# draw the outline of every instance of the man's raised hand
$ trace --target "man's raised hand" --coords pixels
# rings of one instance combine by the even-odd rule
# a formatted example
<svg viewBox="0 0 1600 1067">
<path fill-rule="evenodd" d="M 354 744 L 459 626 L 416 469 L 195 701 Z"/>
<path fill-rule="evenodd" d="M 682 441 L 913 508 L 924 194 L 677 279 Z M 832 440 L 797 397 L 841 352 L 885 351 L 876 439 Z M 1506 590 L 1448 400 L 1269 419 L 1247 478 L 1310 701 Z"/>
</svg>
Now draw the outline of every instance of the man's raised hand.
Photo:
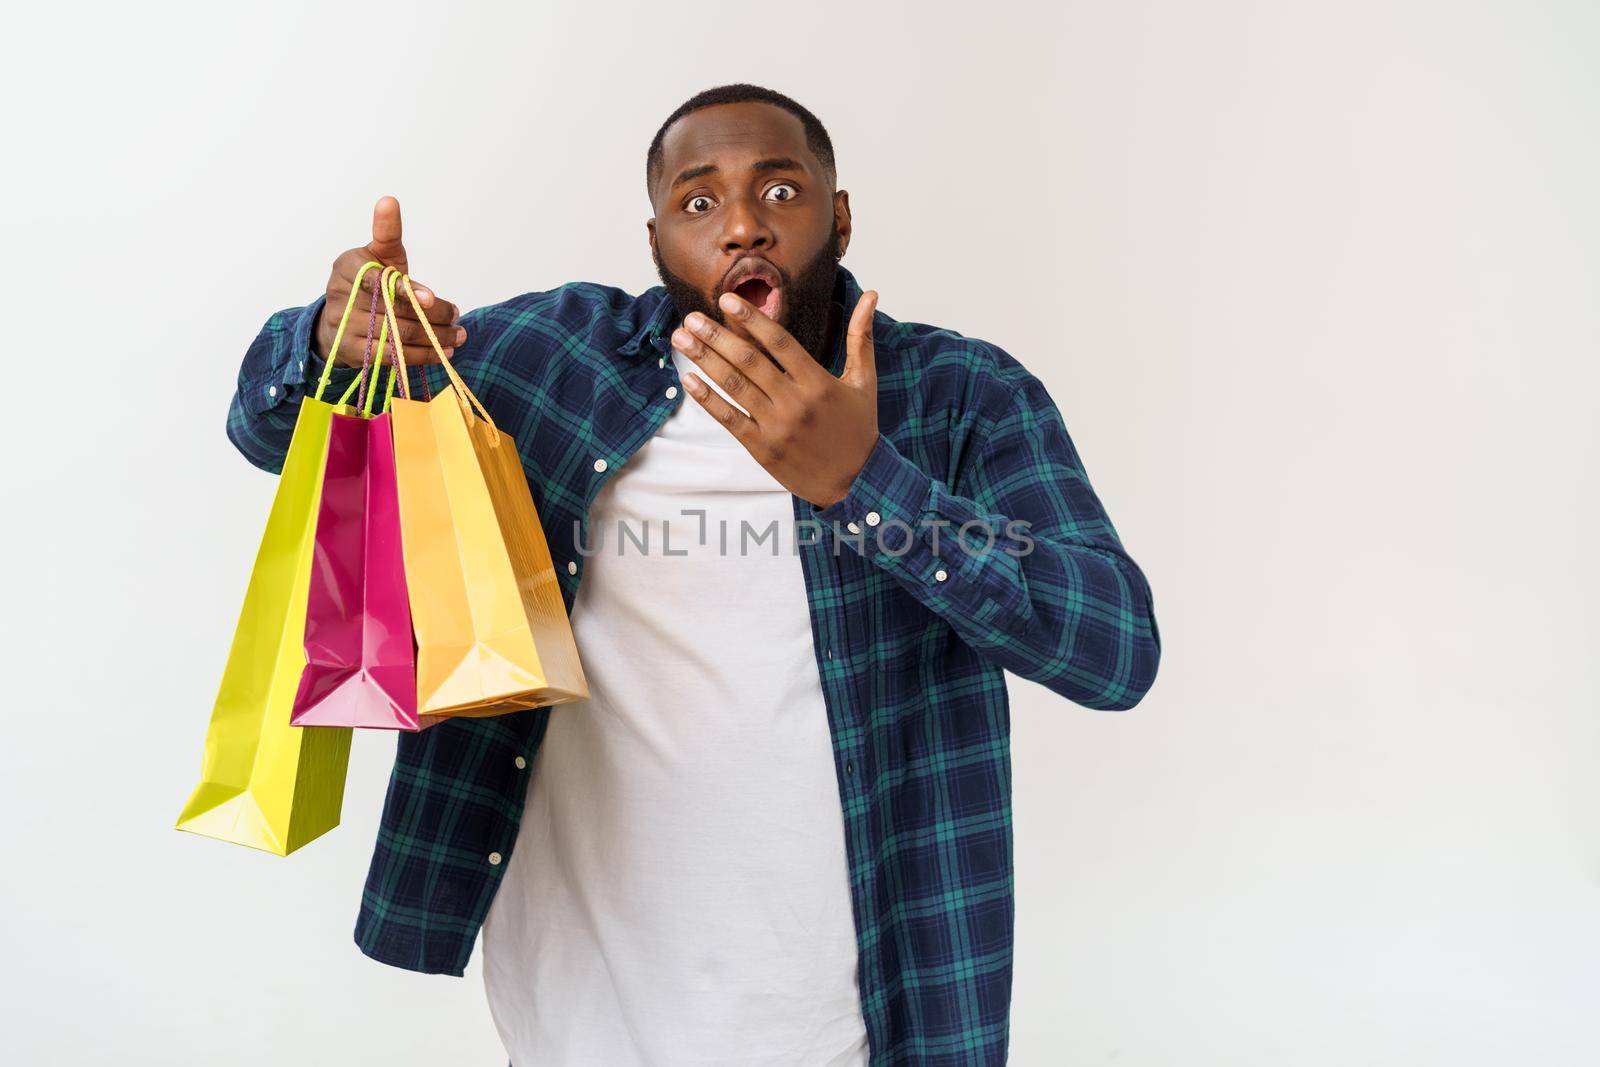
<svg viewBox="0 0 1600 1067">
<path fill-rule="evenodd" d="M 327 299 L 313 335 L 313 345 L 319 357 L 327 358 L 359 269 L 371 260 L 409 272 L 402 236 L 400 205 L 392 195 L 379 198 L 372 219 L 372 240 L 365 246 L 345 251 L 335 260 L 327 287 Z M 369 296 L 357 297 L 335 362 L 348 366 L 360 366 L 364 357 L 370 298 L 381 272 L 374 267 L 363 276 L 361 288 Z M 465 331 L 458 326 L 459 310 L 455 304 L 437 298 L 432 290 L 412 280 L 414 291 L 447 356 L 466 340 Z M 401 291 L 394 305 L 407 364 L 438 362 L 438 358 L 411 303 Z M 382 329 L 383 305 L 380 295 L 377 331 Z"/>
<path fill-rule="evenodd" d="M 823 508 L 844 498 L 878 442 L 877 381 L 873 326 L 878 297 L 876 290 L 869 290 L 856 303 L 847 329 L 845 365 L 838 379 L 821 366 L 784 327 L 735 293 L 724 293 L 718 302 L 729 318 L 726 326 L 692 311 L 671 337 L 672 345 L 695 362 L 698 373 L 716 381 L 740 406 L 735 408 L 691 371 L 681 376 L 691 395 L 729 430 L 779 483 L 799 497 Z"/>
</svg>

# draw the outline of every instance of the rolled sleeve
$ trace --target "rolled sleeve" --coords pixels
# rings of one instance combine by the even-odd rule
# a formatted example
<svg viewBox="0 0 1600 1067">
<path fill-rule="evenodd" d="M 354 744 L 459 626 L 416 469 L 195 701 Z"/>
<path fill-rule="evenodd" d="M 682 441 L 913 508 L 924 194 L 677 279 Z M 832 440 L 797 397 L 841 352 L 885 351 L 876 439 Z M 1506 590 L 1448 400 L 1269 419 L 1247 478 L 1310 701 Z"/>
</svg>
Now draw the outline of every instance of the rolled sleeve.
<svg viewBox="0 0 1600 1067">
<path fill-rule="evenodd" d="M 253 345 L 242 367 L 238 383 L 239 398 L 246 415 L 257 416 L 281 405 L 292 404 L 304 396 L 315 395 L 326 363 L 315 352 L 312 342 L 313 333 L 327 300 L 324 293 L 304 307 L 277 313 L 268 320 L 257 343 Z M 359 373 L 357 368 L 335 364 L 329 374 L 329 389 L 336 398 Z"/>
<path fill-rule="evenodd" d="M 227 431 L 229 438 L 254 465 L 275 473 L 279 470 L 304 396 L 316 394 L 325 364 L 312 349 L 312 334 L 327 299 L 323 294 L 304 307 L 285 309 L 271 315 L 247 350 L 237 375 L 235 391 L 228 408 Z M 337 399 L 359 374 L 359 369 L 337 365 L 330 368 L 326 399 Z"/>
</svg>

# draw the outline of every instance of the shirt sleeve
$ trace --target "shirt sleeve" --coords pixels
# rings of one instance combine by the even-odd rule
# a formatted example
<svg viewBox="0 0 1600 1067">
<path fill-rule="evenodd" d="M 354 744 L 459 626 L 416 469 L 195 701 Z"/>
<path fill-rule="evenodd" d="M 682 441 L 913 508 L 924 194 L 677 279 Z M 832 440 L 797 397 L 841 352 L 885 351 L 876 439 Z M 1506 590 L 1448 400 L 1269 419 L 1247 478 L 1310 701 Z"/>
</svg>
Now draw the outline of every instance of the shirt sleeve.
<svg viewBox="0 0 1600 1067">
<path fill-rule="evenodd" d="M 990 374 L 979 393 L 980 431 L 966 450 L 949 485 L 925 472 L 882 434 L 844 498 L 810 513 L 834 536 L 887 573 L 921 603 L 947 621 L 970 647 L 1001 667 L 1089 708 L 1124 711 L 1136 705 L 1155 681 L 1161 642 L 1147 578 L 1125 550 L 1090 482 L 1056 404 L 1038 378 L 1023 372 L 1004 381 Z"/>
<path fill-rule="evenodd" d="M 279 311 L 270 316 L 244 355 L 227 416 L 227 435 L 238 450 L 256 467 L 279 474 L 297 419 L 302 397 L 315 394 L 325 364 L 312 349 L 312 334 L 327 298 L 323 294 L 306 306 Z M 358 368 L 335 365 L 330 372 L 330 382 L 323 399 L 335 400 L 358 374 Z"/>
</svg>

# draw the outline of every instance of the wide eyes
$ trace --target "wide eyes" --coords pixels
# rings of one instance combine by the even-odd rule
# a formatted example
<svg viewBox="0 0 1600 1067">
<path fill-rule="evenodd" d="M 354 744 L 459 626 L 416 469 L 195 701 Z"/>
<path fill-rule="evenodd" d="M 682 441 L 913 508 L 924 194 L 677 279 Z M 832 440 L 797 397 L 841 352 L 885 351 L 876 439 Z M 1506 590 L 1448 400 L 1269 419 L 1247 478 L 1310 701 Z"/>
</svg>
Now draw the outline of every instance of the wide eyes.
<svg viewBox="0 0 1600 1067">
<path fill-rule="evenodd" d="M 793 183 L 781 182 L 773 185 L 766 190 L 767 195 L 776 202 L 786 202 L 792 200 L 798 193 L 797 187 Z M 708 212 L 712 203 L 712 198 L 704 194 L 696 194 L 684 205 L 690 214 L 700 214 Z M 773 194 L 786 191 L 785 195 L 773 197 Z M 703 203 L 708 206 L 700 207 L 695 206 Z"/>
</svg>

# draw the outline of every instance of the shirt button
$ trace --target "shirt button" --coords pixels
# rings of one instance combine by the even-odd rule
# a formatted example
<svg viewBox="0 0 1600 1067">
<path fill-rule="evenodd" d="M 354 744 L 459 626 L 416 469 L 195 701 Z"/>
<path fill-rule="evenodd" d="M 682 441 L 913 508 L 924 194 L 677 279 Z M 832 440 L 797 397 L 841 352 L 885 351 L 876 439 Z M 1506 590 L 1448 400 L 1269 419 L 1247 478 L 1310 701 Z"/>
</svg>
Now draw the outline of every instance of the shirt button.
<svg viewBox="0 0 1600 1067">
<path fill-rule="evenodd" d="M 607 467 L 607 461 L 603 458 L 599 458 L 594 461 L 593 468 L 596 472 L 601 472 L 605 471 Z"/>
<path fill-rule="evenodd" d="M 502 861 L 502 855 L 498 851 L 489 853 L 488 860 L 491 865 L 499 865 Z"/>
<path fill-rule="evenodd" d="M 569 575 L 577 573 L 577 565 L 575 561 L 568 561 L 567 568 Z"/>
<path fill-rule="evenodd" d="M 527 764 L 526 758 L 520 755 L 515 758 L 515 766 L 520 770 L 526 768 Z"/>
<path fill-rule="evenodd" d="M 860 528 L 858 524 L 852 521 L 847 524 L 847 529 L 852 533 L 860 533 Z"/>
<path fill-rule="evenodd" d="M 677 390 L 676 386 L 669 386 L 665 391 L 665 396 L 669 399 L 675 398 L 677 394 Z"/>
<path fill-rule="evenodd" d="M 880 516 L 876 511 L 871 511 L 866 515 L 865 520 L 869 526 L 875 526 L 879 524 Z"/>
<path fill-rule="evenodd" d="M 830 646 L 826 652 L 827 658 L 831 660 L 834 656 L 833 650 Z"/>
<path fill-rule="evenodd" d="M 277 389 L 275 385 L 268 388 L 267 392 L 269 397 L 275 397 L 277 394 Z"/>
<path fill-rule="evenodd" d="M 846 765 L 846 771 L 847 775 L 853 775 L 854 769 L 853 761 L 849 761 Z"/>
<path fill-rule="evenodd" d="M 658 367 L 664 368 L 666 362 L 664 357 L 658 358 Z"/>
<path fill-rule="evenodd" d="M 946 571 L 941 568 L 936 571 L 934 576 L 936 580 L 941 582 L 945 581 L 948 575 Z"/>
</svg>

